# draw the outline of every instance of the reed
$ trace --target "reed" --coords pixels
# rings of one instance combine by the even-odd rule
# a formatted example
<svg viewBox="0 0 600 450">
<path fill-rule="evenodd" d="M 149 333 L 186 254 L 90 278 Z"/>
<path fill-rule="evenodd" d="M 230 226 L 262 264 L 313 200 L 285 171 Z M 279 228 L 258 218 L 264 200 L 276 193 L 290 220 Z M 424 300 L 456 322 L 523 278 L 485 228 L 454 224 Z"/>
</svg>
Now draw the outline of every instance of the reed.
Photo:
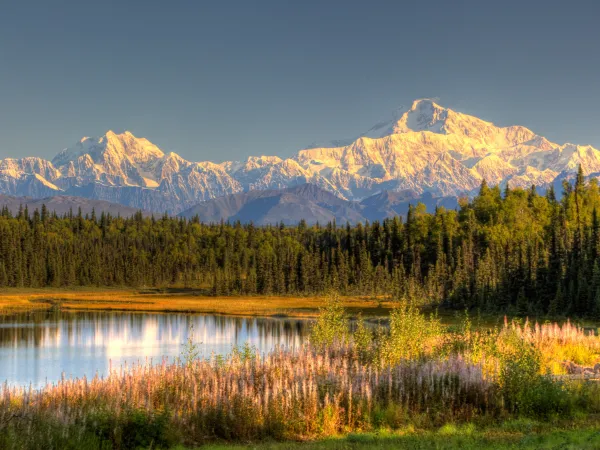
<svg viewBox="0 0 600 450">
<path fill-rule="evenodd" d="M 235 352 L 227 359 L 213 358 L 185 363 L 164 361 L 157 365 L 138 365 L 113 371 L 106 379 L 66 379 L 37 391 L 4 385 L 0 393 L 0 434 L 18 434 L 24 431 L 35 441 L 40 424 L 90 439 L 90 435 L 113 444 L 124 443 L 124 433 L 136 417 L 153 424 L 162 417 L 172 439 L 192 444 L 214 439 L 253 440 L 267 438 L 294 439 L 336 434 L 349 431 L 370 430 L 383 426 L 394 428 L 411 422 L 411 417 L 427 415 L 432 425 L 469 420 L 478 415 L 498 415 L 501 409 L 494 384 L 486 380 L 480 368 L 458 357 L 437 361 L 407 361 L 384 368 L 358 362 L 353 346 L 345 345 L 323 352 L 307 346 L 295 352 L 280 350 L 264 355 Z M 164 435 L 154 444 L 171 442 Z"/>
<path fill-rule="evenodd" d="M 206 359 L 196 359 L 193 344 L 180 360 L 115 368 L 106 378 L 65 379 L 37 390 L 5 385 L 0 389 L 0 449 L 56 448 L 165 448 L 181 444 L 194 446 L 213 441 L 301 440 L 350 433 L 402 428 L 435 429 L 447 424 L 474 423 L 498 423 L 506 419 L 529 416 L 548 421 L 558 417 L 564 420 L 576 415 L 600 412 L 598 385 L 586 382 L 566 383 L 554 380 L 548 369 L 571 348 L 581 346 L 591 355 L 599 349 L 598 337 L 572 325 L 505 323 L 503 328 L 492 330 L 473 329 L 467 318 L 457 331 L 444 328 L 435 316 L 426 317 L 407 304 L 397 308 L 391 316 L 389 329 L 371 329 L 361 322 L 351 330 L 338 299 L 334 299 L 315 326 L 313 343 L 295 350 L 279 349 L 263 356 L 249 347 L 235 350 L 226 357 L 214 355 Z"/>
<path fill-rule="evenodd" d="M 533 344 L 540 352 L 542 356 L 542 369 L 555 374 L 561 374 L 565 372 L 565 362 L 570 362 L 580 365 L 592 366 L 600 362 L 600 340 L 595 333 L 573 324 L 569 321 L 562 324 L 554 323 L 546 323 L 542 324 L 526 322 L 522 324 L 515 321 L 510 323 L 505 320 L 504 331 L 512 331 L 524 340 Z"/>
</svg>

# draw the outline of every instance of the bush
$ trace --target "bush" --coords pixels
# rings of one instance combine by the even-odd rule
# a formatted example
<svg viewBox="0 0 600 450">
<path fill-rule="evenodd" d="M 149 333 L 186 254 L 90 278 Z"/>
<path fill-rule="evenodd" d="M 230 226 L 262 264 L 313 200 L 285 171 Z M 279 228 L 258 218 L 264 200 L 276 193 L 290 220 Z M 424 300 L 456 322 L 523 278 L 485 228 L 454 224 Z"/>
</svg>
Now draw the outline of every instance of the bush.
<svg viewBox="0 0 600 450">
<path fill-rule="evenodd" d="M 344 309 L 337 293 L 331 293 L 324 307 L 320 309 L 320 314 L 310 331 L 310 343 L 315 346 L 321 348 L 338 344 L 343 344 L 347 342 L 349 333 L 348 326 L 348 320 Z"/>
<path fill-rule="evenodd" d="M 84 426 L 92 431 L 100 443 L 111 448 L 124 448 L 128 449 L 149 448 L 171 448 L 177 441 L 176 437 L 171 429 L 169 415 L 165 412 L 155 414 L 140 409 L 126 410 L 119 414 L 106 410 L 102 410 L 91 414 L 87 417 Z"/>
<path fill-rule="evenodd" d="M 364 362 L 371 360 L 372 354 L 373 335 L 372 331 L 367 328 L 361 315 L 359 315 L 355 330 L 353 334 L 353 338 L 354 346 L 357 352 L 359 359 Z"/>
<path fill-rule="evenodd" d="M 177 442 L 169 428 L 169 415 L 165 413 L 157 414 L 152 414 L 142 410 L 133 410 L 126 415 L 124 423 L 122 424 L 121 439 L 121 447 L 127 449 L 170 448 Z"/>
<path fill-rule="evenodd" d="M 534 344 L 512 330 L 506 328 L 499 339 L 500 365 L 499 381 L 507 407 L 512 412 L 538 418 L 547 418 L 556 414 L 569 415 L 572 411 L 572 406 L 568 393 L 560 382 L 554 380 L 541 372 L 542 362 L 542 353 Z"/>
<path fill-rule="evenodd" d="M 573 403 L 568 391 L 562 383 L 554 380 L 548 376 L 540 375 L 532 380 L 532 381 L 523 391 L 520 398 L 519 413 L 532 417 L 543 419 L 548 419 L 559 414 L 561 418 L 566 418 L 571 416 L 573 411 Z"/>
<path fill-rule="evenodd" d="M 415 306 L 403 301 L 390 315 L 390 326 L 389 335 L 380 345 L 380 360 L 386 364 L 396 364 L 403 360 L 420 359 L 426 356 L 432 356 L 441 343 L 441 338 L 443 331 L 440 320 L 433 315 L 428 318 Z"/>
</svg>

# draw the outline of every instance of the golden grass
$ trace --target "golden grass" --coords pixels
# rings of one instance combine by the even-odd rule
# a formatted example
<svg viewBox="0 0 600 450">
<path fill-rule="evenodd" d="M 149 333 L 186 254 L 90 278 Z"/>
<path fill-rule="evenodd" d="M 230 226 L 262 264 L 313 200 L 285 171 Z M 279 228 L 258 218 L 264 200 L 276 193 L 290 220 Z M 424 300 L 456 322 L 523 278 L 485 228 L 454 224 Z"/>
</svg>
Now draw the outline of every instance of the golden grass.
<svg viewBox="0 0 600 450">
<path fill-rule="evenodd" d="M 522 327 L 516 324 L 505 325 L 505 330 L 511 329 L 527 341 L 533 343 L 540 352 L 542 359 L 542 370 L 555 374 L 565 374 L 565 362 L 572 362 L 578 365 L 587 366 L 593 366 L 600 361 L 600 338 L 593 333 L 587 331 L 582 328 L 567 321 L 561 325 L 556 323 L 532 324 L 527 321 Z"/>
<path fill-rule="evenodd" d="M 199 295 L 193 291 L 178 290 L 166 291 L 144 291 L 120 289 L 7 289 L 0 293 L 0 313 L 4 312 L 8 313 L 48 308 L 55 304 L 64 310 L 130 311 L 149 312 L 182 312 L 250 316 L 270 316 L 315 317 L 326 301 L 326 297 L 283 297 L 279 296 L 225 297 L 212 297 Z M 388 315 L 393 306 L 393 302 L 376 300 L 371 298 L 343 297 L 341 302 L 350 315 L 383 316 Z"/>
<path fill-rule="evenodd" d="M 40 302 L 31 302 L 27 297 L 23 297 L 19 296 L 11 297 L 0 296 L 0 315 L 18 313 L 36 310 L 41 310 L 49 308 L 51 305 L 50 303 Z"/>
</svg>

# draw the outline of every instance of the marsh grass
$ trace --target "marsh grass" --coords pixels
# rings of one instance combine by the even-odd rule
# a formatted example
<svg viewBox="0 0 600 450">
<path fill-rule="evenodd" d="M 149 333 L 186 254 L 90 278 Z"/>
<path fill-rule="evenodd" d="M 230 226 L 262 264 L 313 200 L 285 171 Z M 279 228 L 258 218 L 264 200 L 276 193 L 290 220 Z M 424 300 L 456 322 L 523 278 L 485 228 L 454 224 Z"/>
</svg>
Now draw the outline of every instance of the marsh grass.
<svg viewBox="0 0 600 450">
<path fill-rule="evenodd" d="M 334 295 L 324 308 L 312 331 L 311 343 L 295 350 L 278 349 L 264 356 L 248 345 L 234 349 L 230 355 L 199 359 L 192 340 L 180 359 L 155 365 L 140 365 L 114 370 L 104 379 L 66 379 L 38 390 L 4 385 L 0 391 L 0 448 L 14 449 L 113 448 L 167 448 L 178 444 L 193 446 L 215 441 L 262 442 L 277 440 L 307 440 L 358 433 L 406 430 L 435 431 L 434 443 L 463 434 L 471 439 L 477 427 L 528 420 L 549 422 L 570 421 L 600 413 L 600 392 L 598 383 L 585 381 L 563 382 L 554 380 L 553 368 L 576 347 L 582 360 L 595 361 L 599 338 L 569 323 L 561 325 L 506 322 L 503 327 L 482 330 L 473 327 L 468 317 L 456 328 L 447 330 L 436 315 L 424 315 L 407 303 L 399 305 L 390 316 L 389 327 L 368 327 L 361 319 L 351 327 L 341 301 Z"/>
<path fill-rule="evenodd" d="M 0 394 L 0 436 L 18 436 L 25 441 L 24 448 L 33 448 L 53 430 L 70 436 L 109 442 L 117 448 L 129 448 L 129 443 L 149 439 L 143 428 L 155 430 L 151 438 L 155 446 L 182 440 L 191 444 L 216 439 L 236 440 L 296 439 L 372 429 L 376 426 L 393 428 L 409 423 L 412 416 L 427 416 L 432 426 L 451 421 L 467 421 L 480 414 L 496 416 L 502 411 L 493 384 L 485 381 L 480 370 L 459 358 L 419 363 L 407 361 L 382 369 L 358 362 L 351 346 L 341 346 L 323 353 L 309 347 L 293 352 L 279 350 L 263 357 L 247 350 L 234 353 L 224 361 L 214 358 L 187 363 L 135 366 L 126 371 L 115 371 L 105 379 L 65 380 L 36 392 L 4 385 Z M 46 448 L 60 448 L 61 439 L 46 441 Z M 5 441 L 3 448 L 11 448 Z"/>
<path fill-rule="evenodd" d="M 4 311 L 9 313 L 48 309 L 54 304 L 65 310 L 135 311 L 140 312 L 179 312 L 249 316 L 275 316 L 318 317 L 320 308 L 326 305 L 327 297 L 277 296 L 239 296 L 220 297 L 208 296 L 204 292 L 186 289 L 154 290 L 143 290 L 99 288 L 82 288 L 72 289 L 53 289 L 13 288 L 3 289 L 0 293 L 0 314 Z M 379 316 L 388 315 L 394 304 L 388 299 L 354 296 L 340 298 L 341 303 L 351 315 Z"/>
</svg>

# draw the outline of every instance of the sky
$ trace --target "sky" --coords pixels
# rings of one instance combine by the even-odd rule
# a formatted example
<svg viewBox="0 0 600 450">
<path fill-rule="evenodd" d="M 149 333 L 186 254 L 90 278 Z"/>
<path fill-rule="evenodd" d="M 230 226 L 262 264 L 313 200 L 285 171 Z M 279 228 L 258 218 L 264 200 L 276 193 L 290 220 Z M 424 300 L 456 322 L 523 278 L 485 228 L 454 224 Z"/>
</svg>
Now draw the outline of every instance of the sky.
<svg viewBox="0 0 600 450">
<path fill-rule="evenodd" d="M 513 0 L 465 1 L 356 1 L 352 0 L 160 1 L 44 1 L 4 2 L 0 19 L 0 158 L 26 156 L 50 157 L 86 136 L 100 136 L 110 129 L 118 132 L 127 130 L 194 161 L 242 159 L 250 155 L 269 154 L 288 156 L 312 142 L 352 137 L 391 116 L 393 110 L 417 98 L 435 97 L 441 105 L 503 125 L 524 125 L 555 142 L 600 145 L 600 34 L 598 1 Z"/>
</svg>

